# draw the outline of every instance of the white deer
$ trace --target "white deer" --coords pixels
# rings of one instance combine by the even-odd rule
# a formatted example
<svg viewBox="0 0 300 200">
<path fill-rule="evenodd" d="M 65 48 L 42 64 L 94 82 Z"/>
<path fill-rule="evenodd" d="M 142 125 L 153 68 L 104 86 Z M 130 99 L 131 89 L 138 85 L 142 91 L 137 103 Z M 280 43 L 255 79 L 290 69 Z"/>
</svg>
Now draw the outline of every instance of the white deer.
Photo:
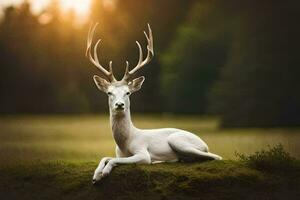
<svg viewBox="0 0 300 200">
<path fill-rule="evenodd" d="M 97 48 L 101 40 L 96 41 L 93 51 L 94 56 L 92 56 L 92 41 L 95 30 L 98 24 L 95 24 L 89 31 L 87 42 L 87 48 L 86 55 L 89 59 L 105 76 L 107 80 L 94 75 L 93 79 L 98 89 L 106 93 L 108 97 L 110 116 L 110 120 L 113 136 L 116 143 L 116 157 L 106 157 L 102 158 L 94 173 L 93 180 L 94 184 L 110 173 L 114 167 L 120 164 L 138 163 L 139 164 L 147 164 L 159 162 L 169 162 L 193 160 L 222 160 L 220 156 L 209 152 L 207 144 L 197 136 L 187 131 L 174 128 L 152 129 L 144 130 L 135 127 L 131 120 L 129 96 L 140 89 L 145 79 L 144 76 L 131 80 L 133 75 L 150 61 L 154 55 L 152 31 L 148 23 L 149 35 L 144 31 L 148 43 L 147 48 L 147 55 L 144 61 L 141 45 L 136 41 L 139 51 L 139 60 L 137 65 L 131 70 L 129 70 L 129 62 L 126 60 L 126 68 L 124 77 L 118 82 L 114 76 L 112 69 L 112 60 L 109 64 L 109 71 L 100 65 L 97 54 Z"/>
</svg>

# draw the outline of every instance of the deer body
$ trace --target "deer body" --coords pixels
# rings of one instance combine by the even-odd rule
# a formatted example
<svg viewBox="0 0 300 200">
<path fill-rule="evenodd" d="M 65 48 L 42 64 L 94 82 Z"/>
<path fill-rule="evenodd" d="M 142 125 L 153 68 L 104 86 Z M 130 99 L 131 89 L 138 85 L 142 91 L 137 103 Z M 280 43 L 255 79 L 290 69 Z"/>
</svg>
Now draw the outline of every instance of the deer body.
<svg viewBox="0 0 300 200">
<path fill-rule="evenodd" d="M 140 163 L 147 164 L 159 162 L 175 162 L 180 160 L 184 161 L 197 160 L 218 160 L 223 159 L 219 156 L 209 152 L 207 144 L 197 136 L 190 132 L 174 128 L 152 129 L 139 129 L 134 126 L 131 120 L 129 96 L 140 89 L 145 79 L 143 76 L 137 78 L 132 80 L 131 77 L 136 71 L 148 63 L 154 55 L 152 33 L 148 24 L 149 35 L 144 32 L 148 42 L 147 48 L 148 52 L 144 61 L 142 51 L 140 44 L 137 42 L 140 54 L 137 66 L 129 72 L 129 63 L 127 62 L 125 74 L 121 81 L 117 81 L 113 75 L 112 70 L 112 62 L 110 62 L 110 70 L 108 71 L 102 67 L 99 63 L 96 50 L 100 41 L 99 39 L 94 48 L 94 57 L 92 57 L 91 52 L 92 39 L 96 26 L 90 29 L 87 44 L 87 55 L 93 64 L 107 77 L 109 81 L 98 76 L 94 75 L 94 81 L 99 90 L 107 93 L 110 112 L 110 120 L 113 136 L 116 143 L 116 157 L 103 157 L 95 171 L 93 178 L 93 183 L 97 182 L 102 178 L 108 175 L 114 167 L 119 164 Z"/>
</svg>

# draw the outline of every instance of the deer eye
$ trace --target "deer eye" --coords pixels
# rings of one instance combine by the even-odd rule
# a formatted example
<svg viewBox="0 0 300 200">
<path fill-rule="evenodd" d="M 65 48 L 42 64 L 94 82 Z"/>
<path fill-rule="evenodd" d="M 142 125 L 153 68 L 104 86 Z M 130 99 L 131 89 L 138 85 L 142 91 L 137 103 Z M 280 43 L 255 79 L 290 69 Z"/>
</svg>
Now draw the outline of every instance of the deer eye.
<svg viewBox="0 0 300 200">
<path fill-rule="evenodd" d="M 126 95 L 130 95 L 130 92 L 127 92 Z"/>
<path fill-rule="evenodd" d="M 111 92 L 107 92 L 107 96 L 108 94 L 109 96 L 113 94 Z"/>
</svg>

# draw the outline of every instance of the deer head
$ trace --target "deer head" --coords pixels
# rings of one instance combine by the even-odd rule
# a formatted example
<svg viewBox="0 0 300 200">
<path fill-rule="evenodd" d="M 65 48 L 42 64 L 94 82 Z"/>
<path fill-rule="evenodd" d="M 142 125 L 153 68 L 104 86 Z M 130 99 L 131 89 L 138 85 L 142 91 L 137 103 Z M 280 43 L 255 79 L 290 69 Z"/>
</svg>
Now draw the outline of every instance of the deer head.
<svg viewBox="0 0 300 200">
<path fill-rule="evenodd" d="M 150 62 L 154 55 L 153 46 L 153 40 L 152 31 L 148 23 L 148 35 L 144 30 L 144 34 L 146 38 L 148 43 L 147 48 L 147 55 L 145 59 L 143 59 L 143 54 L 142 49 L 140 43 L 136 41 L 139 51 L 139 60 L 136 66 L 131 70 L 129 70 L 129 63 L 130 62 L 126 61 L 125 73 L 122 79 L 119 81 L 114 77 L 112 67 L 112 61 L 109 62 L 109 71 L 106 70 L 99 62 L 97 51 L 98 46 L 101 41 L 99 38 L 94 46 L 93 51 L 93 57 L 92 54 L 92 50 L 93 36 L 98 23 L 94 24 L 96 25 L 90 27 L 87 40 L 87 44 L 86 55 L 89 59 L 100 71 L 104 75 L 104 79 L 96 75 L 95 74 L 93 78 L 96 85 L 99 90 L 104 92 L 108 95 L 110 112 L 115 113 L 121 113 L 126 111 L 130 108 L 130 103 L 129 96 L 140 89 L 145 79 L 143 76 L 133 79 L 134 74 L 140 69 L 144 66 Z"/>
</svg>

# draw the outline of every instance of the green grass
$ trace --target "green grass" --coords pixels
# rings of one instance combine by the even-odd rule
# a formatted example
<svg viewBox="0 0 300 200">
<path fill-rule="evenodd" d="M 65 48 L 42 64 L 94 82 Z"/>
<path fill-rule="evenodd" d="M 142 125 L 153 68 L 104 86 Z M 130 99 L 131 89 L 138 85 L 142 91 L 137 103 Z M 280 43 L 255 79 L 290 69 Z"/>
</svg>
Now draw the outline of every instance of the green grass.
<svg viewBox="0 0 300 200">
<path fill-rule="evenodd" d="M 78 116 L 10 116 L 0 118 L 0 165 L 8 165 L 34 161 L 38 160 L 45 161 L 57 160 L 72 161 L 97 161 L 104 156 L 114 156 L 115 145 L 110 130 L 108 116 L 100 116 L 80 115 Z M 273 129 L 233 129 L 219 130 L 217 127 L 217 120 L 212 118 L 187 117 L 185 116 L 176 117 L 172 116 L 145 116 L 133 115 L 134 124 L 141 128 L 150 128 L 173 127 L 189 130 L 199 135 L 209 146 L 211 151 L 221 155 L 224 159 L 235 159 L 235 152 L 244 153 L 253 153 L 258 150 L 264 148 L 268 145 L 272 146 L 281 143 L 288 152 L 296 158 L 300 158 L 300 129 L 277 128 Z"/>
<path fill-rule="evenodd" d="M 208 143 L 212 152 L 217 153 L 227 159 L 223 161 L 215 161 L 200 163 L 181 163 L 146 165 L 124 165 L 116 167 L 110 176 L 103 180 L 100 185 L 92 186 L 91 181 L 94 170 L 102 156 L 114 156 L 114 143 L 109 128 L 108 116 L 9 116 L 0 118 L 0 199 L 81 199 L 85 198 L 94 199 L 222 199 L 297 199 L 300 195 L 300 166 L 298 158 L 300 157 L 300 133 L 299 129 L 278 128 L 274 129 L 234 129 L 218 130 L 217 125 L 217 120 L 210 118 L 162 116 L 134 116 L 134 121 L 137 126 L 143 128 L 175 127 L 189 130 L 196 133 Z M 283 145 L 273 147 L 279 143 Z M 240 156 L 235 156 L 236 151 Z"/>
<path fill-rule="evenodd" d="M 287 169 L 281 171 L 270 171 L 272 172 L 261 171 L 250 167 L 245 163 L 238 161 L 213 161 L 202 163 L 179 163 L 147 165 L 124 165 L 116 167 L 110 176 L 104 179 L 99 185 L 93 186 L 91 183 L 91 177 L 94 169 L 97 163 L 93 162 L 71 162 L 55 161 L 57 162 L 37 163 L 4 168 L 0 169 L 1 176 L 0 187 L 0 191 L 1 199 L 101 199 L 191 199 L 297 199 L 300 194 L 299 188 L 300 180 L 300 167 L 299 163 L 295 163 L 293 170 Z"/>
</svg>

